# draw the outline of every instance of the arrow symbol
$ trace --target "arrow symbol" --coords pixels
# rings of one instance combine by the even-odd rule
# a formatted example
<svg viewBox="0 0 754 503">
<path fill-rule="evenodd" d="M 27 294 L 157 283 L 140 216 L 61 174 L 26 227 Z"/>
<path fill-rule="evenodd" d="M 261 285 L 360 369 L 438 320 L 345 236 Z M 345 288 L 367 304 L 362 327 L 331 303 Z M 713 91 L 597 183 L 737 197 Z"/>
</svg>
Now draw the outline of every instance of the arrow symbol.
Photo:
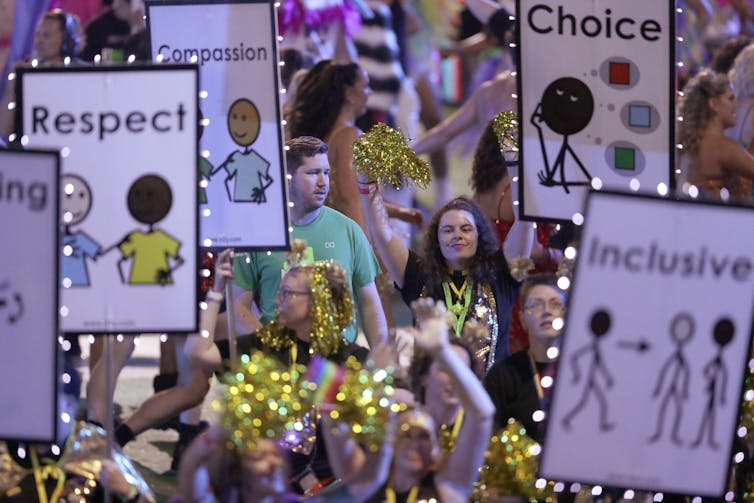
<svg viewBox="0 0 754 503">
<path fill-rule="evenodd" d="M 649 350 L 651 346 L 646 340 L 643 339 L 639 341 L 628 341 L 624 340 L 618 342 L 618 347 L 624 349 L 630 349 L 635 350 L 641 353 L 645 352 Z"/>
</svg>

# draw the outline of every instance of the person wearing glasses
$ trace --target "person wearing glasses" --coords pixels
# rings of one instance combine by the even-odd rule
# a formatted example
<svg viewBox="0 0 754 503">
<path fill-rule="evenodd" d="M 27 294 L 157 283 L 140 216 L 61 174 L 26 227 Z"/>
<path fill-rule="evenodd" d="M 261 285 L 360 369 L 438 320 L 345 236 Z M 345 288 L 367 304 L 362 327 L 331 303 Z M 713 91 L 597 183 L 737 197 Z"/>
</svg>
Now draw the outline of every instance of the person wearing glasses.
<svg viewBox="0 0 754 503">
<path fill-rule="evenodd" d="M 364 333 L 371 348 L 387 338 L 387 323 L 375 281 L 376 277 L 381 271 L 375 255 L 364 233 L 356 223 L 342 213 L 325 206 L 330 190 L 331 167 L 328 158 L 328 146 L 317 137 L 301 136 L 286 142 L 286 161 L 289 178 L 291 229 L 291 239 L 304 239 L 309 244 L 302 261 L 336 260 L 346 271 L 348 283 L 354 294 Z M 281 278 L 281 272 L 288 267 L 285 252 L 258 252 L 236 256 L 234 267 L 234 311 L 236 318 L 236 330 L 240 333 L 251 333 L 274 318 L 276 306 L 276 298 Z M 358 333 L 354 322 L 346 331 L 347 341 L 354 342 Z M 259 310 L 254 311 L 253 302 Z"/>
<path fill-rule="evenodd" d="M 565 313 L 565 292 L 558 287 L 555 275 L 532 275 L 523 283 L 520 293 L 522 322 L 529 335 L 530 346 L 513 354 L 506 358 L 495 363 L 485 377 L 483 384 L 496 408 L 495 419 L 495 428 L 504 428 L 510 418 L 518 420 L 526 429 L 528 434 L 537 441 L 542 440 L 545 413 L 547 409 L 553 382 L 554 365 L 559 353 L 560 339 Z"/>
</svg>

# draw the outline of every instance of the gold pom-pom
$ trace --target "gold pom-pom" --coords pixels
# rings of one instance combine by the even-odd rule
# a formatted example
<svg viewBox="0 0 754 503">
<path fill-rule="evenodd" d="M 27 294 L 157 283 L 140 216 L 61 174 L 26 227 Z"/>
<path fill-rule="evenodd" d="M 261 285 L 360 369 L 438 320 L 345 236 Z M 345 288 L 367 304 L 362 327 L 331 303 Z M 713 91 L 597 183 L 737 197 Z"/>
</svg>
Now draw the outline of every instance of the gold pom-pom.
<svg viewBox="0 0 754 503">
<path fill-rule="evenodd" d="M 237 448 L 254 448 L 258 439 L 263 438 L 273 439 L 279 438 L 289 431 L 301 431 L 304 427 L 301 419 L 312 407 L 309 387 L 302 378 L 307 368 L 301 365 L 285 366 L 276 359 L 258 351 L 248 355 L 243 355 L 237 369 L 225 375 L 228 386 L 223 400 L 215 400 L 212 405 L 214 409 L 223 412 L 222 423 L 229 434 L 230 440 Z"/>
<path fill-rule="evenodd" d="M 516 113 L 510 110 L 506 110 L 498 113 L 492 120 L 492 127 L 498 139 L 501 151 L 504 153 L 516 150 L 518 141 L 518 132 L 517 127 L 518 125 Z"/>
<path fill-rule="evenodd" d="M 294 331 L 282 325 L 277 317 L 261 327 L 256 331 L 256 335 L 264 346 L 277 351 L 285 351 L 290 349 L 295 343 L 296 339 L 296 335 Z"/>
<path fill-rule="evenodd" d="M 408 138 L 399 132 L 382 123 L 378 123 L 365 133 L 354 143 L 353 152 L 356 169 L 364 173 L 371 179 L 380 184 L 390 183 L 399 188 L 402 184 L 402 177 L 409 178 L 422 188 L 426 188 L 430 180 L 430 169 L 428 163 L 421 159 L 417 155 L 407 144 Z"/>
<path fill-rule="evenodd" d="M 528 257 L 524 257 L 520 256 L 513 259 L 509 262 L 509 266 L 511 275 L 516 281 L 523 281 L 528 275 L 528 271 L 529 271 L 535 268 L 535 264 L 533 260 Z"/>
<path fill-rule="evenodd" d="M 746 428 L 746 433 L 744 440 L 750 448 L 754 447 L 754 369 L 749 368 L 744 383 L 744 390 L 741 405 L 741 412 L 739 426 Z"/>
<path fill-rule="evenodd" d="M 475 487 L 471 500 L 476 503 L 482 503 L 487 501 L 493 496 L 522 496 L 531 501 L 552 503 L 555 499 L 552 482 L 537 478 L 537 473 L 539 462 L 540 445 L 526 434 L 525 428 L 515 420 L 511 419 L 505 428 L 491 437 L 485 457 L 485 461 L 480 469 L 480 478 Z"/>
<path fill-rule="evenodd" d="M 353 438 L 373 452 L 377 451 L 382 444 L 387 430 L 391 405 L 389 397 L 393 395 L 392 378 L 390 369 L 379 369 L 375 371 L 363 369 L 357 360 L 351 356 L 346 363 L 346 376 L 335 397 L 335 408 L 330 414 L 331 418 L 340 421 L 349 425 Z"/>
<path fill-rule="evenodd" d="M 291 247 L 290 251 L 286 255 L 286 260 L 291 267 L 301 264 L 303 259 L 304 259 L 306 250 L 308 245 L 307 241 L 302 239 L 294 239 L 291 243 Z"/>
<path fill-rule="evenodd" d="M 344 343 L 344 330 L 350 326 L 353 320 L 353 302 L 350 290 L 346 288 L 339 300 L 335 300 L 328 278 L 328 273 L 341 270 L 340 266 L 333 261 L 315 263 L 313 270 L 311 287 L 312 297 L 311 315 L 312 325 L 310 340 L 310 347 L 312 352 L 327 356 L 336 353 Z"/>
</svg>

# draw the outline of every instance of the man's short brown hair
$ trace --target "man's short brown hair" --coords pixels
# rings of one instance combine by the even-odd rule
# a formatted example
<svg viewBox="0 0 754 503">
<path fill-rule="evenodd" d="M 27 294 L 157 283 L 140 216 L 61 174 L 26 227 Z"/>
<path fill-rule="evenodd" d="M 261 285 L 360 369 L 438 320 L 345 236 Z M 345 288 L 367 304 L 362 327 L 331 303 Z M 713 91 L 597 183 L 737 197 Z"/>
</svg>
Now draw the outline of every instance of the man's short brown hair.
<svg viewBox="0 0 754 503">
<path fill-rule="evenodd" d="M 328 150 L 327 144 L 318 138 L 310 136 L 302 136 L 292 139 L 286 142 L 286 147 L 285 154 L 288 174 L 294 174 L 297 168 L 303 165 L 306 159 L 313 157 L 319 154 L 326 154 Z"/>
</svg>

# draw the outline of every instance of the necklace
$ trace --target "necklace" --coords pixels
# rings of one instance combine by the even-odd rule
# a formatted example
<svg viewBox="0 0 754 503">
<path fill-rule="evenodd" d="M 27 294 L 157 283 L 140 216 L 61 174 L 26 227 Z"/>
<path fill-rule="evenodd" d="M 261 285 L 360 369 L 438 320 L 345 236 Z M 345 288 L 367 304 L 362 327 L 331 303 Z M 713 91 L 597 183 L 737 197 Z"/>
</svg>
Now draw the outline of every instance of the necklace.
<svg viewBox="0 0 754 503">
<path fill-rule="evenodd" d="M 459 290 L 453 282 L 444 281 L 442 284 L 446 305 L 453 317 L 453 326 L 456 336 L 460 337 L 471 303 L 471 294 L 474 286 L 469 286 L 469 281 L 467 276 Z M 451 287 L 456 295 L 456 300 L 454 303 L 451 297 Z M 463 297 L 463 304 L 461 304 L 461 297 Z"/>
<path fill-rule="evenodd" d="M 393 487 L 392 480 L 389 480 L 385 490 L 386 500 L 387 503 L 397 503 L 397 499 L 395 491 Z M 417 497 L 419 489 L 419 483 L 411 488 L 406 499 L 405 503 L 414 503 Z"/>
<path fill-rule="evenodd" d="M 455 421 L 451 428 L 448 424 L 442 424 L 440 428 L 440 443 L 443 450 L 448 453 L 454 451 L 456 440 L 462 425 L 464 416 L 464 409 L 460 408 Z"/>
</svg>

